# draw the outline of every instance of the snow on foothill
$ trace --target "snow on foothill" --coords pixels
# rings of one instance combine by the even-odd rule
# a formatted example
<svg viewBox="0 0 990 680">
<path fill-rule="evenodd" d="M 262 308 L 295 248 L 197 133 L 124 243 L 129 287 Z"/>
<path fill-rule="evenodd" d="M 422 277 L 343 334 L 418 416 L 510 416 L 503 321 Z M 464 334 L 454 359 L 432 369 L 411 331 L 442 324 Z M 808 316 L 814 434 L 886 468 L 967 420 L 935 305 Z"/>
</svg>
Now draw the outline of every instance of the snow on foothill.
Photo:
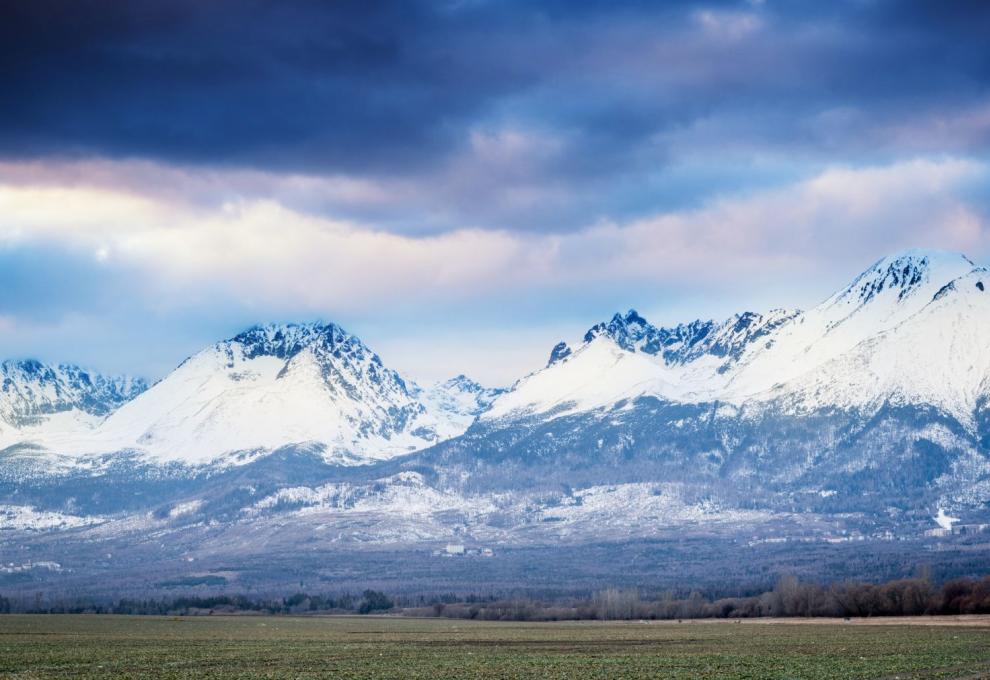
<svg viewBox="0 0 990 680">
<path fill-rule="evenodd" d="M 79 516 L 57 512 L 38 510 L 31 506 L 9 505 L 0 505 L 0 530 L 33 531 L 46 531 L 68 529 L 98 524 L 104 521 L 101 517 Z"/>
</svg>

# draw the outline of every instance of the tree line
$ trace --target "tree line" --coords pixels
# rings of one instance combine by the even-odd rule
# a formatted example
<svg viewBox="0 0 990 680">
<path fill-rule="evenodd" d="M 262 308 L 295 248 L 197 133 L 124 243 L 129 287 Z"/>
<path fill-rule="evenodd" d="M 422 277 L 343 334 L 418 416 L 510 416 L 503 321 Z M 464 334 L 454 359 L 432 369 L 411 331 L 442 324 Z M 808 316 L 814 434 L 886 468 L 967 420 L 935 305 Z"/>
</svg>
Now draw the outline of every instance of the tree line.
<svg viewBox="0 0 990 680">
<path fill-rule="evenodd" d="M 17 600 L 0 596 L 0 613 L 39 613 L 62 614 L 83 613 L 149 615 L 190 615 L 252 613 L 274 615 L 283 615 L 321 613 L 346 613 L 367 614 L 394 609 L 394 601 L 384 593 L 373 590 L 366 590 L 359 595 L 346 594 L 338 596 L 318 595 L 299 593 L 284 598 L 254 598 L 242 595 L 183 596 L 176 598 L 121 599 L 113 602 L 90 602 L 79 599 L 71 601 L 42 604 L 42 597 Z"/>
<path fill-rule="evenodd" d="M 686 597 L 677 597 L 671 592 L 646 597 L 638 590 L 609 588 L 584 598 L 539 600 L 525 597 L 503 599 L 473 595 L 462 598 L 452 594 L 418 598 L 415 604 L 375 590 L 365 590 L 359 595 L 314 595 L 302 593 L 280 598 L 254 598 L 243 595 L 186 596 L 175 598 L 122 599 L 114 602 L 96 603 L 77 600 L 69 602 L 45 602 L 41 592 L 34 597 L 12 598 L 0 596 L 0 613 L 93 613 L 159 615 L 191 615 L 252 613 L 277 615 L 346 614 L 390 613 L 415 616 L 511 621 L 677 619 L 783 617 L 849 617 L 990 614 L 990 576 L 979 578 L 957 578 L 938 586 L 926 578 L 902 579 L 879 584 L 857 583 L 818 584 L 801 582 L 793 577 L 782 577 L 773 589 L 752 596 L 709 598 L 696 590 Z"/>
<path fill-rule="evenodd" d="M 404 613 L 412 615 L 471 619 L 532 621 L 569 620 L 694 619 L 778 617 L 855 617 L 983 614 L 990 613 L 990 575 L 982 578 L 957 578 L 939 586 L 924 578 L 903 579 L 880 584 L 852 583 L 825 585 L 801 582 L 792 577 L 782 577 L 772 590 L 752 596 L 711 599 L 696 591 L 685 598 L 677 598 L 668 593 L 655 597 L 644 597 L 639 591 L 608 588 L 587 599 L 570 602 L 544 602 L 522 599 L 476 602 L 435 603 L 431 606 L 405 609 Z"/>
</svg>

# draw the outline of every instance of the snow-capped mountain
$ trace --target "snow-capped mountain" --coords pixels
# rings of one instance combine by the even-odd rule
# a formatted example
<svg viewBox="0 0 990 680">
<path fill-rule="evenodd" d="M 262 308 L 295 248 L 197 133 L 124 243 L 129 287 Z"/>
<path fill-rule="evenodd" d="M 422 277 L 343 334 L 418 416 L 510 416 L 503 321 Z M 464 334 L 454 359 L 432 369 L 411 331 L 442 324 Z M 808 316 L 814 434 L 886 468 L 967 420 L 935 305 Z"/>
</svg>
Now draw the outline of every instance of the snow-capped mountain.
<svg viewBox="0 0 990 680">
<path fill-rule="evenodd" d="M 142 379 L 101 375 L 70 364 L 48 365 L 35 360 L 0 362 L 0 444 L 17 437 L 20 433 L 41 430 L 72 430 L 91 427 L 117 408 L 148 388 Z"/>
<path fill-rule="evenodd" d="M 46 416 L 74 409 L 96 416 L 106 415 L 145 390 L 148 386 L 142 379 L 119 376 L 104 376 L 70 364 L 48 365 L 35 360 L 0 361 L 0 418 L 11 424 L 17 426 L 34 422 Z"/>
<path fill-rule="evenodd" d="M 580 347 L 554 346 L 548 367 L 522 379 L 482 416 L 487 420 L 550 412 L 559 414 L 592 409 L 647 395 L 683 403 L 724 402 L 738 406 L 802 394 L 807 407 L 843 406 L 882 398 L 892 385 L 869 380 L 869 389 L 859 380 L 870 372 L 861 355 L 867 347 L 882 342 L 889 345 L 873 362 L 889 361 L 900 352 L 916 351 L 927 355 L 898 374 L 903 383 L 944 385 L 916 395 L 916 403 L 948 404 L 955 389 L 941 376 L 956 376 L 984 353 L 977 339 L 982 331 L 968 327 L 981 322 L 981 270 L 961 254 L 914 250 L 880 260 L 844 288 L 808 312 L 776 310 L 763 314 L 744 312 L 721 322 L 701 320 L 666 328 L 653 326 L 634 310 L 591 327 Z M 949 301 L 962 295 L 956 288 L 976 297 L 964 304 L 969 311 L 950 311 Z M 827 380 L 837 387 L 828 394 L 808 388 L 808 383 Z M 974 337 L 968 347 L 945 335 L 959 332 Z M 971 412 L 975 404 L 972 389 L 962 408 Z M 903 326 L 929 329 L 911 331 L 917 337 L 908 342 Z M 848 364 L 848 375 L 836 375 L 844 361 Z M 830 377 L 814 377 L 827 369 Z M 970 286 L 966 277 L 975 277 Z"/>
<path fill-rule="evenodd" d="M 228 454 L 260 454 L 292 444 L 318 448 L 326 459 L 342 463 L 367 462 L 417 450 L 461 433 L 494 394 L 462 377 L 425 391 L 404 380 L 356 337 L 333 324 L 259 325 L 192 355 L 161 381 L 123 405 L 94 427 L 38 434 L 34 442 L 57 454 L 82 456 L 132 450 L 147 460 L 198 465 L 212 462 Z"/>
<path fill-rule="evenodd" d="M 882 259 L 861 274 L 850 284 L 813 309 L 796 317 L 767 339 L 770 346 L 756 347 L 743 359 L 741 369 L 731 378 L 730 391 L 736 400 L 793 380 L 852 350 L 863 342 L 894 329 L 931 307 L 937 294 L 958 279 L 980 269 L 962 254 L 939 251 L 912 250 Z M 927 316 L 929 323 L 953 324 L 955 319 L 938 320 Z M 931 371 L 941 368 L 931 364 L 921 364 Z"/>
<path fill-rule="evenodd" d="M 160 460 L 179 460 L 189 463 L 206 463 L 226 453 L 275 448 L 289 444 L 317 443 L 326 447 L 326 454 L 343 460 L 361 457 L 380 458 L 421 448 L 439 440 L 443 425 L 412 397 L 405 382 L 357 338 L 335 325 L 289 325 L 258 326 L 195 354 L 143 395 L 121 408 L 102 425 L 97 437 L 105 450 L 137 448 Z"/>
</svg>

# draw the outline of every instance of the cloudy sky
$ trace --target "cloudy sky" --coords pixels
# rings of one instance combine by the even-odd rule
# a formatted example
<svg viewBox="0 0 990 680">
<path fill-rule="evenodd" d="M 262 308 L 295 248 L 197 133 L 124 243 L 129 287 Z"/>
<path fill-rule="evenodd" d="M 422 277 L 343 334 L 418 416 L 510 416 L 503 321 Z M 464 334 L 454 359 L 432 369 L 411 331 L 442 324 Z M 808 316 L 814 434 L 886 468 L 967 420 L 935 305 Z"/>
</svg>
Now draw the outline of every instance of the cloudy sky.
<svg viewBox="0 0 990 680">
<path fill-rule="evenodd" d="M 631 306 L 658 323 L 728 315 L 736 310 L 813 305 L 882 255 L 907 247 L 953 249 L 990 264 L 990 2 L 897 0 L 700 2 L 538 1 L 349 2 L 0 0 L 0 356 L 79 362 L 101 370 L 159 377 L 194 350 L 260 321 L 335 320 L 365 339 L 389 364 L 425 381 L 463 371 L 502 384 L 541 365 L 556 340 L 578 336 L 593 323 Z"/>
</svg>

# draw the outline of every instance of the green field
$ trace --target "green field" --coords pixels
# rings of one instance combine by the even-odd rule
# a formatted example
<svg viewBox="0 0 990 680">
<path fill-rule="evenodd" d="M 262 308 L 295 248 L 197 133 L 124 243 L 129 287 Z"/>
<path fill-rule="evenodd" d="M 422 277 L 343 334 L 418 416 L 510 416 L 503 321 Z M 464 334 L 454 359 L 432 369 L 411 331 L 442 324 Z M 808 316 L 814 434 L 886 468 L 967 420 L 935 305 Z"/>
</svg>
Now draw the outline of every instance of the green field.
<svg viewBox="0 0 990 680">
<path fill-rule="evenodd" d="M 121 677 L 198 678 L 582 678 L 969 678 L 990 677 L 990 628 L 955 626 L 810 625 L 716 622 L 614 623 L 506 623 L 366 617 L 338 618 L 228 617 L 20 616 L 0 616 L 0 678 L 96 678 Z"/>
</svg>

